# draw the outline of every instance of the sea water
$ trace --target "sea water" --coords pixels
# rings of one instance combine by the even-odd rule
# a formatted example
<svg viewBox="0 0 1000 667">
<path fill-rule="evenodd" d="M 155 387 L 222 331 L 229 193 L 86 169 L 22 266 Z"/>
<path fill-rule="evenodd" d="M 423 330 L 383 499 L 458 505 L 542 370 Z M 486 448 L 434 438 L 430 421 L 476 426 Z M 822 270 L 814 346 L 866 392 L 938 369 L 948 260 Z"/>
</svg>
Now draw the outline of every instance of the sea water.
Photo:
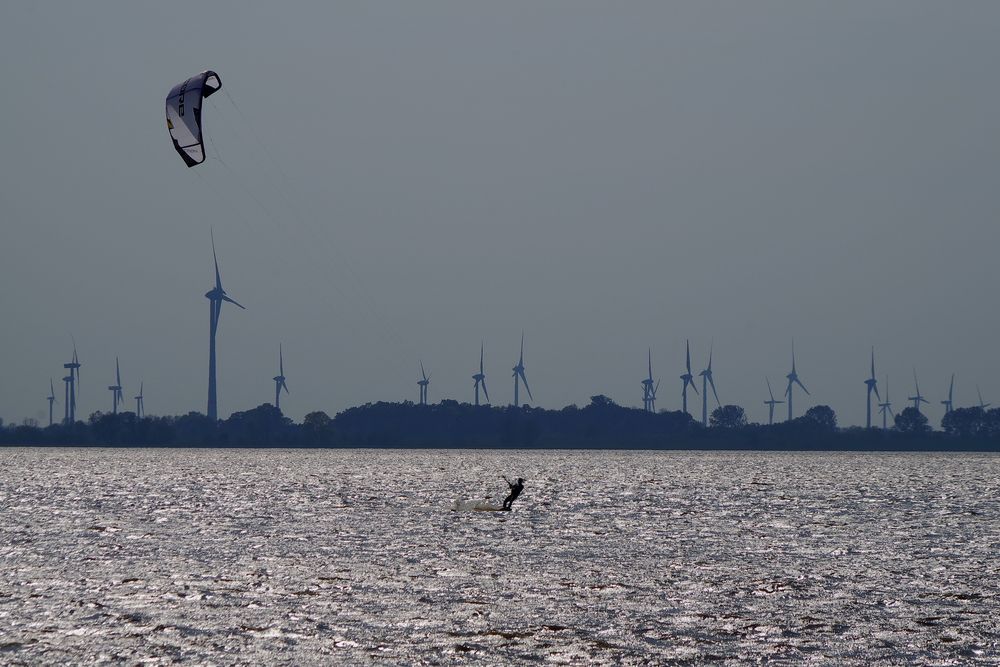
<svg viewBox="0 0 1000 667">
<path fill-rule="evenodd" d="M 577 664 L 596 663 L 957 664 L 1000 664 L 1000 457 L 988 455 L 692 452 L 101 449 L 0 449 L 0 664 L 124 663 L 266 664 L 508 664 L 521 661 Z M 499 475 L 526 477 L 524 493 L 509 512 L 455 512 L 456 501 L 500 503 L 508 488 Z"/>
</svg>

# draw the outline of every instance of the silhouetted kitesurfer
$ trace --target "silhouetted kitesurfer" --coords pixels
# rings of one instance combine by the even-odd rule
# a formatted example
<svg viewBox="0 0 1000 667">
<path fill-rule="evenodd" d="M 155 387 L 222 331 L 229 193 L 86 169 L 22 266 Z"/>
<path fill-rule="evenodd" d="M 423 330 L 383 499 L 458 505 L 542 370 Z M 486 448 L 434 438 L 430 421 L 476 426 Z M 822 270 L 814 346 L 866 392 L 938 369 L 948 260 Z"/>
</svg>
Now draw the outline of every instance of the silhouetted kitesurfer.
<svg viewBox="0 0 1000 667">
<path fill-rule="evenodd" d="M 523 490 L 524 486 L 524 478 L 518 478 L 516 483 L 513 483 L 504 476 L 503 478 L 510 488 L 510 492 L 503 502 L 502 508 L 509 511 L 511 508 L 512 502 L 517 499 Z"/>
</svg>

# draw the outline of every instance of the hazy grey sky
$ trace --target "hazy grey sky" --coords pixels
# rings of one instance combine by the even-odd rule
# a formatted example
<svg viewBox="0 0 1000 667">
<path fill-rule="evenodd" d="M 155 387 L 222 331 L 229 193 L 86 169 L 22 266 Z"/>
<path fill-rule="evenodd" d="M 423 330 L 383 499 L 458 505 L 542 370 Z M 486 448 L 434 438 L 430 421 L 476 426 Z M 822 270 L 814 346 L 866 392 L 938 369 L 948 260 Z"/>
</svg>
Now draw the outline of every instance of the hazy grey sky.
<svg viewBox="0 0 1000 667">
<path fill-rule="evenodd" d="M 657 407 L 679 409 L 684 339 L 690 337 L 697 373 L 715 339 L 715 375 L 721 399 L 765 421 L 765 373 L 782 390 L 794 337 L 800 377 L 813 394 L 796 400 L 797 413 L 818 402 L 832 405 L 843 424 L 862 423 L 869 347 L 875 345 L 881 390 L 888 372 L 895 406 L 903 408 L 916 366 L 935 425 L 953 371 L 958 405 L 973 403 L 978 382 L 986 399 L 1000 403 L 996 294 L 1000 240 L 1000 92 L 995 73 L 1000 54 L 1000 4 L 993 2 L 573 2 L 116 3 L 5 2 L 0 10 L 0 203 L 2 207 L 0 416 L 9 421 L 45 415 L 49 377 L 59 383 L 75 335 L 82 365 L 81 414 L 110 409 L 115 354 L 120 356 L 129 408 L 142 379 L 150 414 L 205 411 L 211 226 L 215 230 L 224 287 L 249 309 L 224 308 L 220 326 L 220 416 L 272 400 L 279 340 L 284 343 L 290 417 L 378 400 L 416 400 L 420 358 L 432 375 L 429 398 L 470 400 L 481 338 L 486 340 L 487 381 L 494 403 L 510 402 L 519 334 L 526 331 L 525 365 L 537 405 L 557 408 L 603 392 L 623 404 L 639 406 L 647 345 L 662 383 Z M 224 91 L 207 101 L 204 116 L 210 160 L 189 170 L 173 150 L 165 127 L 163 101 L 171 86 L 206 67 L 220 72 Z"/>
</svg>

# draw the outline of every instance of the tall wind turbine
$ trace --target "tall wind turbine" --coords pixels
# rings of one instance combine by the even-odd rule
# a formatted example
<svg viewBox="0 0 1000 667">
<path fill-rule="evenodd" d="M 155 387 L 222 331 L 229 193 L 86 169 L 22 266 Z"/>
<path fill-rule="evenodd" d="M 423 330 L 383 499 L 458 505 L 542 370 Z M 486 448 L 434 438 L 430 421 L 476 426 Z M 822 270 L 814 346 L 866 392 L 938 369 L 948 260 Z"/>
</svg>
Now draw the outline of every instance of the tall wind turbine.
<svg viewBox="0 0 1000 667">
<path fill-rule="evenodd" d="M 140 391 L 138 395 L 134 397 L 136 402 L 136 416 L 140 419 L 144 417 L 144 408 L 143 385 L 143 381 L 140 384 Z"/>
<path fill-rule="evenodd" d="M 988 403 L 984 403 L 979 386 L 977 384 L 977 392 L 979 399 L 979 407 L 984 410 L 985 410 L 992 405 Z"/>
<path fill-rule="evenodd" d="M 117 414 L 118 404 L 120 400 L 124 406 L 124 401 L 120 376 L 120 368 L 118 358 L 116 356 L 116 384 L 108 387 L 108 390 L 113 393 L 113 410 L 112 414 Z"/>
<path fill-rule="evenodd" d="M 788 382 L 785 394 L 788 400 L 788 421 L 793 420 L 793 387 L 796 383 L 807 395 L 810 395 L 808 391 L 799 378 L 796 371 L 796 366 L 794 348 L 794 342 L 792 348 L 792 368 L 790 372 L 786 377 Z"/>
<path fill-rule="evenodd" d="M 223 302 L 229 302 L 242 309 L 246 308 L 229 297 L 222 286 L 214 242 L 214 233 L 212 233 L 212 245 L 215 268 L 215 286 L 204 295 L 210 302 L 210 337 L 208 398 L 207 413 L 209 419 L 214 421 L 218 419 L 217 408 L 216 363 L 216 338 L 220 314 Z"/>
<path fill-rule="evenodd" d="M 658 379 L 654 382 L 652 374 L 651 361 L 651 348 L 648 351 L 648 375 L 646 379 L 642 380 L 644 410 L 648 412 L 655 412 L 655 403 L 656 395 L 660 382 Z"/>
<path fill-rule="evenodd" d="M 712 374 L 712 359 L 714 348 L 714 343 L 710 348 L 710 357 L 707 367 L 699 374 L 702 378 L 703 382 L 702 397 L 702 420 L 703 426 L 708 426 L 707 395 L 707 388 L 710 384 L 718 405 L 722 405 L 718 397 Z"/>
<path fill-rule="evenodd" d="M 54 393 L 54 387 L 52 379 L 50 377 L 50 394 L 47 398 L 49 405 L 49 426 L 52 426 L 53 422 L 53 405 L 56 401 L 56 397 Z"/>
<path fill-rule="evenodd" d="M 954 374 L 952 374 L 948 393 L 948 399 L 940 401 L 945 407 L 945 413 L 946 415 L 953 410 L 953 396 L 954 378 Z"/>
<path fill-rule="evenodd" d="M 887 430 L 887 416 L 894 416 L 891 409 L 891 404 L 889 394 L 889 389 L 888 376 L 886 376 L 885 383 L 886 397 L 885 401 L 878 404 L 882 415 L 883 426 L 883 430 Z"/>
<path fill-rule="evenodd" d="M 279 342 L 279 375 L 274 377 L 273 379 L 275 383 L 275 407 L 280 410 L 280 397 L 281 389 L 284 389 L 286 393 L 290 393 L 287 387 L 283 370 L 283 354 L 281 345 Z"/>
<path fill-rule="evenodd" d="M 490 403 L 485 381 L 484 364 L 484 343 L 481 343 L 481 355 L 479 371 L 478 373 L 472 376 L 475 382 L 474 386 L 475 390 L 475 405 L 480 406 L 479 395 L 479 390 L 481 386 L 487 402 Z"/>
<path fill-rule="evenodd" d="M 75 423 L 76 399 L 78 388 L 78 383 L 80 376 L 80 370 L 81 365 L 78 359 L 76 347 L 74 342 L 73 358 L 71 362 L 63 364 L 63 367 L 69 370 L 69 375 L 63 378 L 66 385 L 66 414 L 65 419 L 68 424 Z"/>
<path fill-rule="evenodd" d="M 425 372 L 421 360 L 420 364 L 421 374 L 421 379 L 417 382 L 419 389 L 419 405 L 427 405 L 427 391 L 430 379 Z"/>
<path fill-rule="evenodd" d="M 513 367 L 514 389 L 514 407 L 519 407 L 519 383 L 523 382 L 528 393 L 529 399 L 533 401 L 529 386 L 524 373 L 525 368 L 523 362 L 523 349 L 524 335 L 522 331 L 519 360 L 517 365 Z"/>
<path fill-rule="evenodd" d="M 867 387 L 866 421 L 866 428 L 871 428 L 871 410 L 872 406 L 871 401 L 871 395 L 873 391 L 880 402 L 881 400 L 877 386 L 877 382 L 875 374 L 874 353 L 874 349 L 872 346 L 871 359 L 871 373 L 869 379 L 864 380 Z"/>
<path fill-rule="evenodd" d="M 690 385 L 697 395 L 698 391 L 694 382 L 691 367 L 691 361 L 689 341 L 686 341 L 686 372 L 679 377 L 683 380 L 682 391 L 683 412 L 688 413 L 687 402 L 687 390 Z"/>
<path fill-rule="evenodd" d="M 919 386 L 915 369 L 914 370 L 914 376 L 915 386 L 916 392 L 914 396 L 907 397 L 909 398 L 907 399 L 913 401 L 914 405 L 912 406 L 916 409 L 919 414 L 920 410 L 920 403 L 929 403 L 920 393 Z"/>
<path fill-rule="evenodd" d="M 775 400 L 771 386 L 769 382 L 769 378 L 765 377 L 769 393 L 770 399 L 763 402 L 769 407 L 769 418 L 768 425 L 773 425 L 773 422 L 775 407 L 777 405 L 785 402 L 780 400 Z"/>
</svg>

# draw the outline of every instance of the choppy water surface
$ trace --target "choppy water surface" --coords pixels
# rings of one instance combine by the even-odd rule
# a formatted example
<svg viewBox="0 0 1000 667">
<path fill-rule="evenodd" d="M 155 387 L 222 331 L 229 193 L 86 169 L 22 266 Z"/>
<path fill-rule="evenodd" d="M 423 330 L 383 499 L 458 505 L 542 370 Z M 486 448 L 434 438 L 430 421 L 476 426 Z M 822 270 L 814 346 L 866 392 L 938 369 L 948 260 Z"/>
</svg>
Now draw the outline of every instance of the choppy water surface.
<svg viewBox="0 0 1000 667">
<path fill-rule="evenodd" d="M 1000 456 L 929 455 L 419 451 L 113 450 L 17 449 L 0 452 L 0 663 L 291 663 L 511 663 L 516 661 L 657 663 L 752 662 L 839 664 L 1000 664 L 1000 487 Z M 511 513 L 451 513 L 452 502 L 503 491 L 498 473 L 527 477 L 526 491 Z"/>
</svg>

